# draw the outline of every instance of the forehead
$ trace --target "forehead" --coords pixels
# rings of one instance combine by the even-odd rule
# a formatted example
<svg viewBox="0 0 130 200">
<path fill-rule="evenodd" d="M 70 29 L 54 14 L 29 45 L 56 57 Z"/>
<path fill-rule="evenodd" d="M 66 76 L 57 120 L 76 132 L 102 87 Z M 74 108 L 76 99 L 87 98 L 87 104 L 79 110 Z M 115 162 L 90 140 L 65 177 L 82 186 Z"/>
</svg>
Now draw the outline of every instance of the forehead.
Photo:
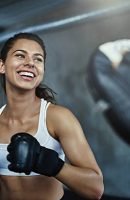
<svg viewBox="0 0 130 200">
<path fill-rule="evenodd" d="M 12 51 L 21 50 L 19 49 L 24 50 L 28 52 L 40 53 L 43 54 L 43 50 L 39 44 L 40 43 L 38 43 L 35 41 L 27 39 L 20 39 L 16 40 L 11 49 L 9 50 Z"/>
</svg>

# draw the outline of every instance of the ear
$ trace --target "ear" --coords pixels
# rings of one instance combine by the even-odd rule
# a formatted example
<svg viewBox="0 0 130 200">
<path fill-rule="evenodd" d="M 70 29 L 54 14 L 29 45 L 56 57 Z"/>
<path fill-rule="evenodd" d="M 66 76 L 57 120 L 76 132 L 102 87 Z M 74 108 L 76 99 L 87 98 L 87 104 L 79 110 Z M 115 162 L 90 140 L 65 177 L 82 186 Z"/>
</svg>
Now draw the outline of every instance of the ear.
<svg viewBox="0 0 130 200">
<path fill-rule="evenodd" d="M 5 72 L 5 67 L 4 63 L 0 58 L 0 74 L 4 74 Z"/>
</svg>

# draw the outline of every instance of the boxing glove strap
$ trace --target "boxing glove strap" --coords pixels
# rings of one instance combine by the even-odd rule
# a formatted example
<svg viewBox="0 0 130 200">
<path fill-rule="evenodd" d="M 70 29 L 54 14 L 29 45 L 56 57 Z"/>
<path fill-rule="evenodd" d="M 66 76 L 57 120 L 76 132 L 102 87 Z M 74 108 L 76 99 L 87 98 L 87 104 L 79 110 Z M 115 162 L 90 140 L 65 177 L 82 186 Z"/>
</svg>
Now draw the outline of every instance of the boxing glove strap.
<svg viewBox="0 0 130 200">
<path fill-rule="evenodd" d="M 53 175 L 54 176 L 56 176 L 62 168 L 64 164 L 64 161 L 63 160 L 59 158 L 57 167 Z"/>
</svg>

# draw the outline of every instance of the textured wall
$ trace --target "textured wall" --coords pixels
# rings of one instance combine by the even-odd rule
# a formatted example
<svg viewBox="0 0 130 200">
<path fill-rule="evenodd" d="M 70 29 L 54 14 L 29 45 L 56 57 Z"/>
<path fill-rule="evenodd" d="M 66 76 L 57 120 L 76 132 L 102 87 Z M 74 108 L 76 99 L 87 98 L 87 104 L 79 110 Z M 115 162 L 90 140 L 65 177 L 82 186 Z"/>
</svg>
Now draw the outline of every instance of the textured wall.
<svg viewBox="0 0 130 200">
<path fill-rule="evenodd" d="M 106 194 L 118 196 L 130 197 L 130 192 L 129 188 L 130 184 L 129 168 L 130 164 L 130 149 L 118 136 L 111 128 L 104 118 L 101 111 L 96 109 L 95 104 L 88 89 L 86 82 L 86 70 L 89 57 L 96 47 L 100 44 L 109 41 L 124 38 L 129 38 L 130 33 L 129 28 L 130 23 L 128 19 L 130 16 L 127 12 L 124 14 L 114 15 L 92 21 L 87 22 L 76 26 L 66 28 L 65 30 L 55 31 L 49 34 L 41 34 L 45 41 L 47 48 L 48 53 L 46 67 L 45 83 L 46 83 L 57 92 L 57 99 L 60 104 L 66 106 L 71 109 L 78 118 L 84 130 L 86 136 L 95 154 L 97 160 L 102 170 L 104 175 L 105 191 Z"/>
</svg>

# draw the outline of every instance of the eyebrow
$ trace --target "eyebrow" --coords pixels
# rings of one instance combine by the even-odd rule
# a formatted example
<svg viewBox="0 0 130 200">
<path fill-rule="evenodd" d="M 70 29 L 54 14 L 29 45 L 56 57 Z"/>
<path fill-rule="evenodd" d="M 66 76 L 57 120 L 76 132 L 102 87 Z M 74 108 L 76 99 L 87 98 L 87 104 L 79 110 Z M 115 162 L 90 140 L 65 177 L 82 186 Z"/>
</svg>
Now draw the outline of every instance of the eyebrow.
<svg viewBox="0 0 130 200">
<path fill-rule="evenodd" d="M 18 51 L 20 51 L 24 53 L 26 53 L 28 52 L 22 49 L 18 49 L 13 52 L 14 53 Z M 44 56 L 40 53 L 36 53 L 33 55 L 38 56 L 42 56 L 44 59 Z"/>
</svg>

